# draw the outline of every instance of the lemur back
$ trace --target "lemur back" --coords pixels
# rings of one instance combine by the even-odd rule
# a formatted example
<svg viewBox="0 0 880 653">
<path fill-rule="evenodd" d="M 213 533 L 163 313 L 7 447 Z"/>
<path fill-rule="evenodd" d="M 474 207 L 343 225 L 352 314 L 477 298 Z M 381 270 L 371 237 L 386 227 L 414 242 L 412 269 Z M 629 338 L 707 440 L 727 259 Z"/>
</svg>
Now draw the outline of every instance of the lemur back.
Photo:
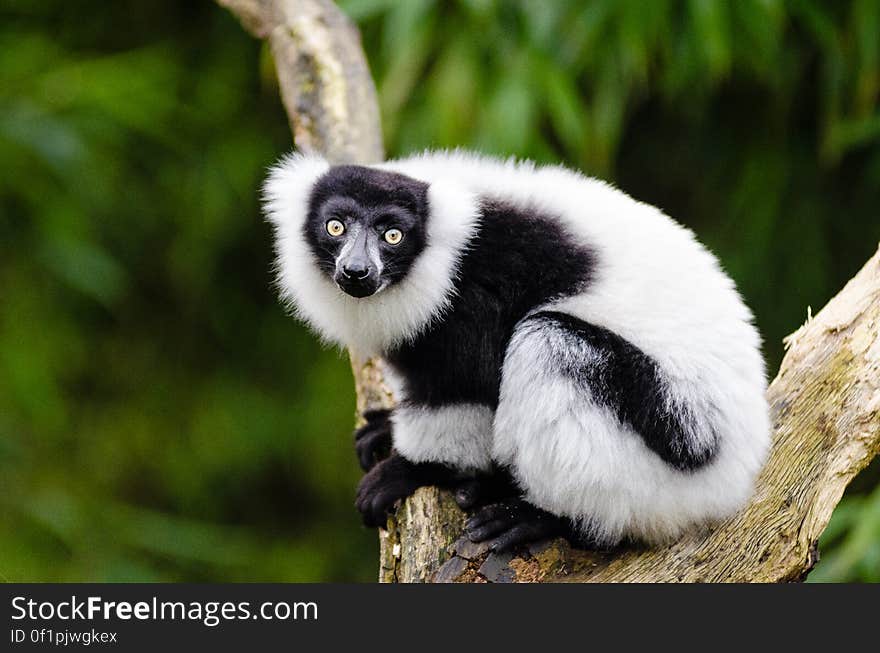
<svg viewBox="0 0 880 653">
<path fill-rule="evenodd" d="M 460 260 L 454 294 L 448 311 L 411 340 L 384 353 L 386 360 L 406 378 L 405 396 L 409 402 L 435 407 L 453 403 L 474 403 L 497 408 L 502 365 L 509 340 L 517 323 L 529 313 L 546 303 L 547 298 L 572 296 L 583 290 L 589 282 L 594 269 L 594 256 L 590 249 L 574 242 L 556 217 L 506 204 L 503 200 L 483 197 L 479 200 L 480 222 Z"/>
</svg>

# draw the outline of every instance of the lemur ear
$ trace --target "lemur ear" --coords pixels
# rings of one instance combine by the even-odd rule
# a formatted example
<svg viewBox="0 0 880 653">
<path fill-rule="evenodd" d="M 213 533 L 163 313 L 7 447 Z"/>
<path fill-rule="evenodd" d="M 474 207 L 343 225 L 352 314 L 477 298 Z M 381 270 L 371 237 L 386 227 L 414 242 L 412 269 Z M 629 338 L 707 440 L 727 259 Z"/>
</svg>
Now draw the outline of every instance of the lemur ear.
<svg viewBox="0 0 880 653">
<path fill-rule="evenodd" d="M 480 212 L 478 199 L 476 195 L 461 185 L 451 180 L 439 180 L 430 182 L 427 195 L 428 205 L 428 225 L 430 237 L 445 243 L 447 238 L 451 242 L 458 242 L 463 234 L 469 234 L 475 229 L 479 221 Z"/>
<path fill-rule="evenodd" d="M 319 155 L 294 152 L 283 157 L 271 168 L 262 188 L 262 204 L 265 217 L 271 223 L 282 233 L 289 227 L 299 227 L 304 223 L 308 210 L 308 201 L 315 184 L 330 168 L 330 164 Z"/>
</svg>

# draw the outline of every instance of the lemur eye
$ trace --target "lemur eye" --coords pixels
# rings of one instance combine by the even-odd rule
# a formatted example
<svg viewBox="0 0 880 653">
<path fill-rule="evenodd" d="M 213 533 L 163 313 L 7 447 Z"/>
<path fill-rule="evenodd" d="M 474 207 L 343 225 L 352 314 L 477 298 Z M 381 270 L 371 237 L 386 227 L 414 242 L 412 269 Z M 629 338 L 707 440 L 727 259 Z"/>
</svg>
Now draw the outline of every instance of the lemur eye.
<svg viewBox="0 0 880 653">
<path fill-rule="evenodd" d="M 326 229 L 328 233 L 332 236 L 336 237 L 340 236 L 344 233 L 345 229 L 344 224 L 338 220 L 334 219 L 326 222 Z"/>
<path fill-rule="evenodd" d="M 384 234 L 384 239 L 390 244 L 395 245 L 401 242 L 403 237 L 403 233 L 398 229 L 388 229 Z"/>
</svg>

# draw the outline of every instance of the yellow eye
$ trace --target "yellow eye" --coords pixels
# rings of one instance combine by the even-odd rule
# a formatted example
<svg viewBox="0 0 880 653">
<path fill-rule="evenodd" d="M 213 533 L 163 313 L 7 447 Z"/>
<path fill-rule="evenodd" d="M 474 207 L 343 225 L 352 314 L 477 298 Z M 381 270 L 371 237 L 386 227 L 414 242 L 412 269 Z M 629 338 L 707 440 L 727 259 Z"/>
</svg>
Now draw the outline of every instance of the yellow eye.
<svg viewBox="0 0 880 653">
<path fill-rule="evenodd" d="M 384 239 L 390 244 L 395 245 L 401 242 L 403 234 L 400 230 L 396 229 L 388 229 L 384 234 Z"/>
<path fill-rule="evenodd" d="M 327 232 L 332 236 L 336 237 L 340 236 L 344 233 L 345 229 L 344 225 L 341 221 L 333 219 L 327 222 L 326 227 Z"/>
</svg>

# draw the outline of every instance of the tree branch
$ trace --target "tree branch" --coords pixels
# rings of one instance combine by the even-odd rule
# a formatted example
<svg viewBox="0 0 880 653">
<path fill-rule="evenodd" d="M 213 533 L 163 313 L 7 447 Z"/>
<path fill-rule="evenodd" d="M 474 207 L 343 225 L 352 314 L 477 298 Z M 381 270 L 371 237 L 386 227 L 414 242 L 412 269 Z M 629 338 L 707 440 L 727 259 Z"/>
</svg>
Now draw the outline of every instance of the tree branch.
<svg viewBox="0 0 880 653">
<path fill-rule="evenodd" d="M 297 148 L 304 151 L 319 152 L 332 162 L 377 162 L 383 159 L 382 137 L 375 89 L 362 48 L 357 27 L 329 0 L 217 0 L 219 4 L 231 10 L 251 34 L 269 41 L 276 65 L 282 99 L 289 117 Z"/>
</svg>

